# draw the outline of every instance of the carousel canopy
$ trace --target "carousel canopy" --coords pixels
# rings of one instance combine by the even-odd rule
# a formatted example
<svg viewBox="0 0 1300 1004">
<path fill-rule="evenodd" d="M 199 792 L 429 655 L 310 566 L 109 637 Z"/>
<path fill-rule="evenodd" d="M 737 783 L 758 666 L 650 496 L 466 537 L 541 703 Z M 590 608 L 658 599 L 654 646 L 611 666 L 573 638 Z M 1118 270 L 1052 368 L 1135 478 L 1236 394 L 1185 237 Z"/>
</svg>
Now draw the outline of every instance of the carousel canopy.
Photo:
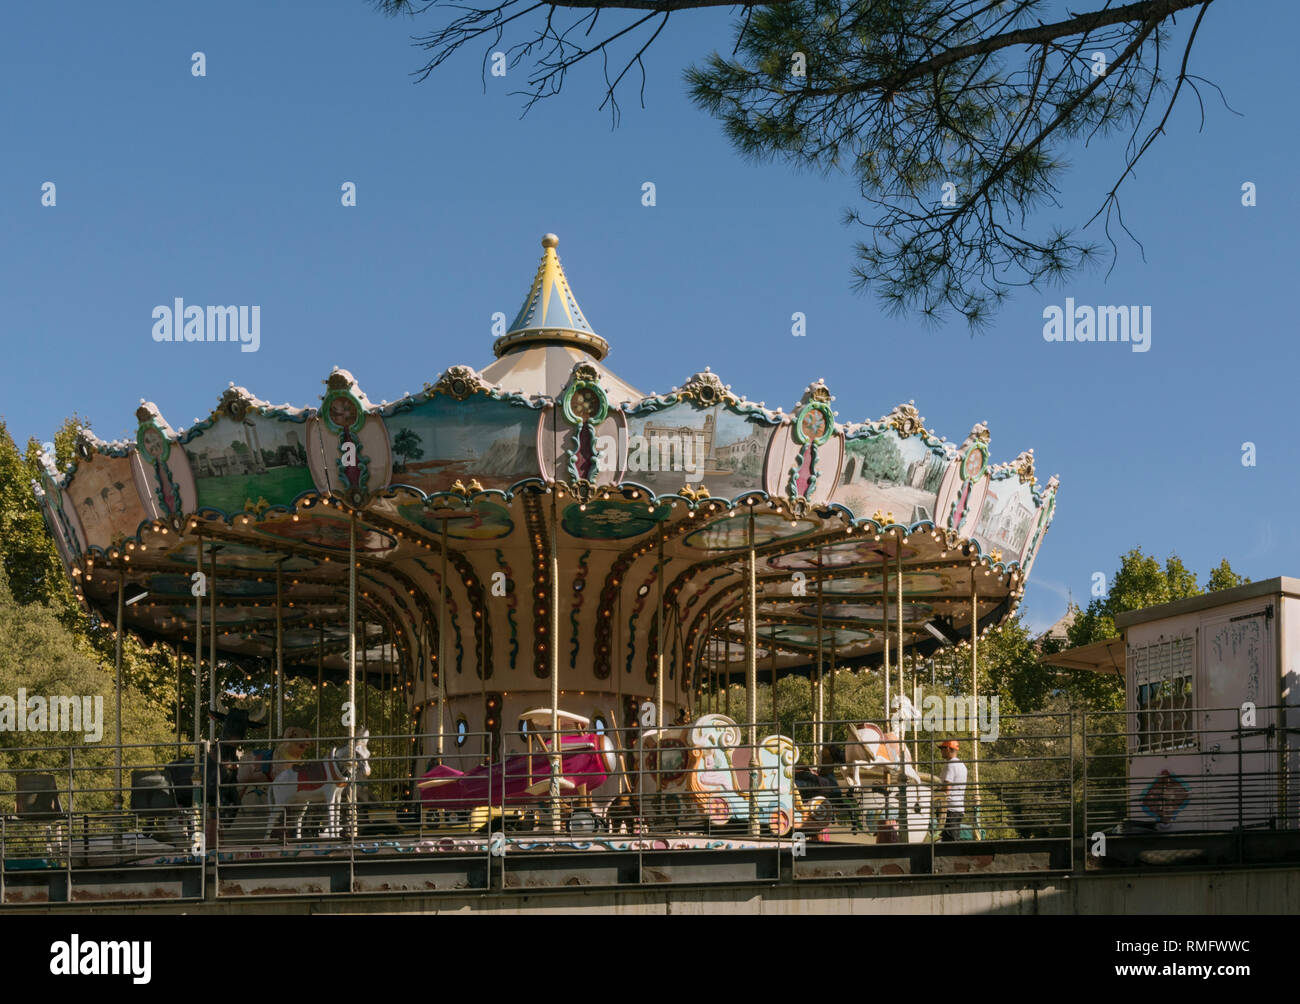
<svg viewBox="0 0 1300 1004">
<path fill-rule="evenodd" d="M 876 421 L 840 424 L 821 380 L 806 387 L 787 413 L 747 401 L 706 368 L 666 395 L 646 396 L 602 366 L 610 345 L 583 316 L 548 233 L 539 270 L 511 327 L 495 344 L 497 359 L 482 370 L 454 365 L 416 394 L 375 406 L 346 370 L 334 369 L 315 408 L 272 405 L 231 384 L 208 419 L 175 431 L 152 403 L 141 401 L 135 441 L 107 443 L 85 433 L 69 471 L 48 470 L 38 490 L 50 528 L 80 597 L 89 607 L 114 616 L 120 580 L 132 594 L 125 624 L 143 637 L 191 643 L 196 627 L 192 575 L 201 569 L 215 598 L 218 652 L 232 659 L 270 659 L 275 655 L 278 594 L 285 664 L 344 670 L 347 664 L 350 542 L 354 527 L 360 663 L 408 673 L 417 694 L 435 679 L 440 604 L 444 595 L 448 691 L 547 679 L 555 644 L 562 672 L 577 668 L 601 681 L 620 673 L 626 692 L 652 687 L 661 645 L 667 671 L 683 690 L 704 672 L 744 666 L 749 550 L 756 554 L 758 655 L 765 669 L 800 670 L 831 648 L 839 665 L 870 663 L 898 639 L 923 651 L 996 624 L 1015 608 L 1054 511 L 1057 479 L 1038 484 L 1031 450 L 1002 465 L 990 463 L 990 431 L 980 423 L 958 445 L 938 437 L 908 402 Z M 551 549 L 558 555 L 558 636 L 551 627 Z"/>
</svg>

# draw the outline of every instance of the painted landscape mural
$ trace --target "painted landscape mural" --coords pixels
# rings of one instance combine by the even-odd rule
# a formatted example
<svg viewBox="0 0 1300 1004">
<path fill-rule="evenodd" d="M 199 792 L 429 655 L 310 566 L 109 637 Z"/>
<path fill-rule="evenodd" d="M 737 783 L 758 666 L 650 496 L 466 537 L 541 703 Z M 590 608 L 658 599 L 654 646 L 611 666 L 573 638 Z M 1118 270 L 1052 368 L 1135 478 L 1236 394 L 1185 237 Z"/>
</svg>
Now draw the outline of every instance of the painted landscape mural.
<svg viewBox="0 0 1300 1004">
<path fill-rule="evenodd" d="M 247 503 L 257 505 L 261 499 L 272 505 L 291 505 L 298 496 L 316 489 L 307 465 L 304 424 L 290 420 L 267 418 L 250 409 L 243 421 L 222 417 L 184 443 L 195 481 L 199 508 L 215 508 L 227 513 L 242 511 Z"/>
<path fill-rule="evenodd" d="M 455 481 L 477 478 L 484 488 L 507 489 L 523 479 L 538 476 L 537 447 L 538 412 L 527 407 L 478 395 L 462 402 L 444 395 L 440 395 L 386 418 L 393 459 L 392 483 L 410 485 L 428 494 L 449 489 Z"/>
<path fill-rule="evenodd" d="M 896 521 L 906 524 L 933 519 L 936 497 L 949 461 L 946 454 L 926 445 L 919 436 L 900 437 L 891 428 L 878 435 L 846 439 L 844 464 L 834 500 L 849 507 L 858 518 L 868 518 L 877 510 L 893 514 Z"/>
</svg>

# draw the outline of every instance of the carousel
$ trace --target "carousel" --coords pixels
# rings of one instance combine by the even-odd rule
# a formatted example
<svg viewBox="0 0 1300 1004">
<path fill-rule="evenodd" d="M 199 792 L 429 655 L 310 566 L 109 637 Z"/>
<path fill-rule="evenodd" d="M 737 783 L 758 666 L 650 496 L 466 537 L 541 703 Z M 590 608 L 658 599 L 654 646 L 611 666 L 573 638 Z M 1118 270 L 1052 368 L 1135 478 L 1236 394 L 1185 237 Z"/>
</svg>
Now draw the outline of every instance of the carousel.
<svg viewBox="0 0 1300 1004">
<path fill-rule="evenodd" d="M 232 384 L 207 419 L 175 429 L 151 402 L 141 401 L 135 441 L 106 442 L 84 433 L 66 473 L 49 468 L 37 493 L 78 596 L 89 609 L 143 639 L 167 642 L 186 660 L 185 702 L 192 702 L 197 747 L 222 699 L 210 668 L 227 661 L 267 677 L 273 735 L 284 736 L 283 682 L 292 675 L 345 687 L 354 708 L 381 694 L 397 698 L 411 798 L 438 799 L 459 810 L 565 797 L 573 791 L 635 795 L 672 786 L 651 761 L 671 743 L 693 751 L 700 787 L 721 776 L 702 803 L 706 815 L 789 830 L 801 813 L 777 778 L 799 753 L 787 737 L 761 734 L 756 697 L 758 683 L 801 674 L 815 687 L 814 758 L 829 740 L 822 723 L 836 721 L 835 695 L 819 685 L 827 666 L 881 673 L 886 685 L 885 719 L 910 693 L 905 659 L 977 637 L 1014 612 L 1053 514 L 1058 479 L 1038 483 L 1032 451 L 992 464 L 989 429 L 977 423 L 959 444 L 939 437 L 908 402 L 876 421 L 840 422 L 829 385 L 814 381 L 784 410 L 748 400 L 706 367 L 667 393 L 644 393 L 605 366 L 612 346 L 584 318 L 549 235 L 525 301 L 484 367 L 452 366 L 417 393 L 375 404 L 344 368 L 327 374 L 322 399 L 311 406 L 273 405 Z M 367 741 L 358 724 L 317 723 L 318 735 L 345 735 L 352 772 Z M 888 736 L 854 735 L 861 765 L 889 756 Z M 717 696 L 743 685 L 745 707 L 722 706 Z"/>
</svg>

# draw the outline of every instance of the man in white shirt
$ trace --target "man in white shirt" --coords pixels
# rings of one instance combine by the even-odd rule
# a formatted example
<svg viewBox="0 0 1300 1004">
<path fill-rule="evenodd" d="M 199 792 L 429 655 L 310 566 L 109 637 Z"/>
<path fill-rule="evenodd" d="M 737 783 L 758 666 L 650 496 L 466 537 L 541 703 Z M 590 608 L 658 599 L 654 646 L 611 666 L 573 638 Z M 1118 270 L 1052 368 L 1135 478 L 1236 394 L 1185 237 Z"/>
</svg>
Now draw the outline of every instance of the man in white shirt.
<svg viewBox="0 0 1300 1004">
<path fill-rule="evenodd" d="M 944 827 L 940 840 L 959 840 L 964 813 L 965 790 L 967 779 L 967 767 L 958 758 L 959 744 L 954 740 L 948 740 L 938 744 L 946 761 L 941 778 L 942 782 L 946 809 Z"/>
</svg>

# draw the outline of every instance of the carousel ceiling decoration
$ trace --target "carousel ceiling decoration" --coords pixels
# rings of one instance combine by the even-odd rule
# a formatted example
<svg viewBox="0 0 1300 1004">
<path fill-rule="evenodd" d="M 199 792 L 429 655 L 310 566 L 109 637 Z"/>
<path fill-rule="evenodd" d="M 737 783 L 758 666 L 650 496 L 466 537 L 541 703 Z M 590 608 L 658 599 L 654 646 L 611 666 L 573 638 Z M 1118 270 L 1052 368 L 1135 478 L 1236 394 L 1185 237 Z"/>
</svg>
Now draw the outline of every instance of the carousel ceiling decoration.
<svg viewBox="0 0 1300 1004">
<path fill-rule="evenodd" d="M 549 677 L 553 643 L 564 667 L 585 667 L 599 681 L 622 673 L 621 690 L 647 690 L 663 645 L 667 674 L 683 690 L 703 672 L 735 667 L 744 638 L 748 552 L 756 552 L 756 632 L 765 668 L 806 669 L 821 637 L 841 665 L 871 663 L 898 631 L 897 585 L 902 575 L 904 641 L 922 649 L 998 622 L 1016 607 L 1054 511 L 1058 479 L 1039 484 L 1032 450 L 994 465 L 987 426 L 977 424 L 959 444 L 938 437 L 908 402 L 875 422 L 840 424 L 829 387 L 819 379 L 783 410 L 749 402 L 707 368 L 664 395 L 645 395 L 604 367 L 610 345 L 586 320 L 547 234 L 540 266 L 517 317 L 483 370 L 453 365 L 416 394 L 376 406 L 346 369 L 333 370 L 315 407 L 274 406 L 231 384 L 206 420 L 175 430 L 152 403 L 141 401 L 135 441 L 109 443 L 85 433 L 69 471 L 47 470 L 38 489 L 51 531 L 83 602 L 111 617 L 120 580 L 146 595 L 125 610 L 128 630 L 184 645 L 194 634 L 193 572 L 211 574 L 219 654 L 230 658 L 271 659 L 278 595 L 286 665 L 345 671 L 351 522 L 356 519 L 357 604 L 371 670 L 400 669 L 418 701 L 433 685 L 439 628 L 447 633 L 448 684 L 508 686 Z M 558 553 L 559 618 L 552 622 L 549 556 Z"/>
</svg>

